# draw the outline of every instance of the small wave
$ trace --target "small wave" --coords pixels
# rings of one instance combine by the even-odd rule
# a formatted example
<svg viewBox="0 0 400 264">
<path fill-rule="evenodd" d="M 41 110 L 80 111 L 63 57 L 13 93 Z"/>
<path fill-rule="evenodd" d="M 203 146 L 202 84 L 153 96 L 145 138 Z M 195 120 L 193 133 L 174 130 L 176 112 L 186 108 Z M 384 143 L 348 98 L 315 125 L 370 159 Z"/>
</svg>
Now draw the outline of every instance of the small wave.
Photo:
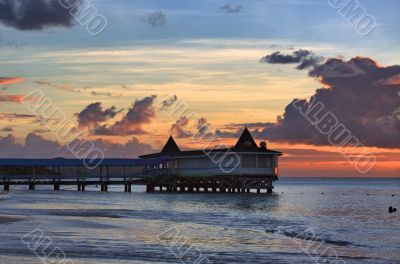
<svg viewBox="0 0 400 264">
<path fill-rule="evenodd" d="M 17 222 L 25 220 L 24 219 L 20 217 L 1 215 L 0 216 L 0 224 L 7 224 Z"/>
<path fill-rule="evenodd" d="M 341 246 L 361 246 L 348 241 L 336 240 L 329 238 L 323 238 L 318 236 L 317 237 L 315 233 L 307 232 L 301 231 L 303 232 L 298 232 L 294 231 L 284 230 L 280 228 L 276 229 L 270 228 L 266 228 L 265 231 L 267 233 L 275 233 L 283 235 L 290 238 L 303 240 L 316 242 L 334 245 Z"/>
<path fill-rule="evenodd" d="M 316 237 L 315 234 L 302 232 L 302 233 L 297 232 L 293 231 L 283 231 L 283 234 L 288 237 L 293 238 L 310 241 L 336 245 L 341 246 L 346 246 L 355 245 L 352 243 L 347 241 L 335 240 L 328 238 L 324 238 Z"/>
</svg>

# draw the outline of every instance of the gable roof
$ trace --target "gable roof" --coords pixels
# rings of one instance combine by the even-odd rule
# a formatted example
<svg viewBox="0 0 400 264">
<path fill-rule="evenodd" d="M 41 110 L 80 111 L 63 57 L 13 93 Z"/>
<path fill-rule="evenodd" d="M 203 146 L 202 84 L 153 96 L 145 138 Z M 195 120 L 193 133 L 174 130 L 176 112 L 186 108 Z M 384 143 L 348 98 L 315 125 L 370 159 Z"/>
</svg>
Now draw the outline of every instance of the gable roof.
<svg viewBox="0 0 400 264">
<path fill-rule="evenodd" d="M 259 150 L 259 148 L 251 135 L 246 126 L 245 128 L 233 149 L 236 151 L 255 151 Z"/>
<path fill-rule="evenodd" d="M 177 153 L 181 151 L 177 144 L 176 143 L 172 136 L 171 135 L 165 145 L 161 151 L 161 153 L 167 154 L 170 153 Z"/>
<path fill-rule="evenodd" d="M 155 153 L 139 156 L 141 158 L 154 158 L 167 155 L 171 157 L 179 157 L 202 156 L 213 154 L 231 152 L 256 152 L 268 154 L 275 154 L 281 156 L 282 152 L 272 150 L 265 147 L 258 147 L 256 143 L 251 135 L 249 131 L 246 126 L 241 136 L 234 147 L 228 148 L 211 149 L 199 150 L 193 150 L 181 151 L 171 135 L 161 152 Z"/>
</svg>

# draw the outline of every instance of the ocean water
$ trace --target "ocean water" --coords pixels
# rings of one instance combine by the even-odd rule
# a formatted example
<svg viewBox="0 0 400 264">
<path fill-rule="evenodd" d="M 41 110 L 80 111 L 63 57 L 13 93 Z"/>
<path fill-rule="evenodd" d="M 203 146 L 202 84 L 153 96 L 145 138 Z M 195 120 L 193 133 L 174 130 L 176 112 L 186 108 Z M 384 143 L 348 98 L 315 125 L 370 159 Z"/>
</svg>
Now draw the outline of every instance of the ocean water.
<svg viewBox="0 0 400 264">
<path fill-rule="evenodd" d="M 123 193 L 119 187 L 111 188 L 109 193 L 101 193 L 93 188 L 84 193 L 65 189 L 59 192 L 43 189 L 28 192 L 25 187 L 13 190 L 7 195 L 0 195 L 0 264 L 17 263 L 23 264 L 50 263 L 210 263 L 304 263 L 400 263 L 400 179 L 281 179 L 277 183 L 273 195 L 200 193 L 189 194 L 145 193 L 141 187 L 136 187 L 133 193 Z M 388 214 L 388 206 L 396 206 L 399 212 Z"/>
</svg>

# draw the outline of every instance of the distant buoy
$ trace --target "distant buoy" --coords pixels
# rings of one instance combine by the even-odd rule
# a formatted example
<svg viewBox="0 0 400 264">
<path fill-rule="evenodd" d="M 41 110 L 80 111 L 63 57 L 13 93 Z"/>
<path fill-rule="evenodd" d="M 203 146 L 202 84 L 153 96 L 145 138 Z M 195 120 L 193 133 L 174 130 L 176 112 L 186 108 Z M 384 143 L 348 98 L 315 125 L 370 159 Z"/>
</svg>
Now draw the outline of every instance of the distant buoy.
<svg viewBox="0 0 400 264">
<path fill-rule="evenodd" d="M 321 195 L 324 195 L 324 193 L 321 193 Z"/>
</svg>

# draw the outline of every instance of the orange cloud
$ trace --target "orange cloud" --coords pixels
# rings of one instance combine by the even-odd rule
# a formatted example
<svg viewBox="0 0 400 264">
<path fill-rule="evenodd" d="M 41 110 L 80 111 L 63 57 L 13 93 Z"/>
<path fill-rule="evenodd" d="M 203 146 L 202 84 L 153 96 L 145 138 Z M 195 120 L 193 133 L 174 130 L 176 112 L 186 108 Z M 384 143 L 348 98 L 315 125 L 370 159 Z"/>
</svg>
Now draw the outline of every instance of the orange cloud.
<svg viewBox="0 0 400 264">
<path fill-rule="evenodd" d="M 24 78 L 18 77 L 0 77 L 0 85 L 5 85 L 17 83 L 21 82 L 25 79 Z"/>
<path fill-rule="evenodd" d="M 81 91 L 78 89 L 76 89 L 69 84 L 60 84 L 47 81 L 42 81 L 41 80 L 33 82 L 39 85 L 46 86 L 52 88 L 54 88 L 71 92 L 79 93 Z"/>
<path fill-rule="evenodd" d="M 11 102 L 22 103 L 23 101 L 24 96 L 22 95 L 8 95 L 3 92 L 0 92 L 0 102 Z"/>
</svg>

